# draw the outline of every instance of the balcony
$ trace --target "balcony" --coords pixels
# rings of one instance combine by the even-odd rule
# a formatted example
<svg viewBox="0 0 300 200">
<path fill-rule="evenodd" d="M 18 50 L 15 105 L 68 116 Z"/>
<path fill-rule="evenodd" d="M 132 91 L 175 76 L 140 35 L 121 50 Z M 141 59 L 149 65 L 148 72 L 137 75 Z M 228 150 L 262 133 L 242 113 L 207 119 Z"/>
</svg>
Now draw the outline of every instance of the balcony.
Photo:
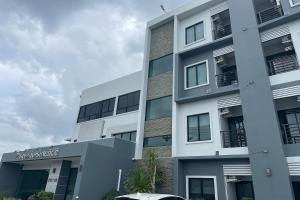
<svg viewBox="0 0 300 200">
<path fill-rule="evenodd" d="M 270 76 L 274 75 L 291 71 L 299 69 L 299 67 L 296 55 L 293 53 L 284 53 L 280 54 L 271 58 L 272 59 L 267 59 L 267 61 L 269 76 Z"/>
<path fill-rule="evenodd" d="M 284 13 L 281 5 L 280 0 L 253 0 L 253 2 L 255 7 L 257 18 L 258 23 L 261 24 L 272 20 L 280 17 L 284 15 Z"/>
<path fill-rule="evenodd" d="M 216 75 L 217 83 L 218 87 L 223 87 L 236 84 L 238 83 L 238 79 L 236 70 L 232 70 L 232 71 L 225 72 L 221 74 Z"/>
<path fill-rule="evenodd" d="M 300 142 L 300 123 L 296 123 L 294 124 L 283 124 L 281 125 L 283 132 L 283 140 L 285 144 L 299 144 Z"/>
<path fill-rule="evenodd" d="M 262 43 L 264 54 L 266 58 L 267 69 L 270 76 L 295 70 L 299 69 L 299 67 L 295 50 L 292 39 L 290 34 L 284 36 L 273 39 Z"/>
<path fill-rule="evenodd" d="M 280 17 L 283 16 L 283 11 L 281 6 L 279 5 L 275 5 L 277 6 L 274 6 L 265 10 L 261 11 L 257 13 L 258 22 L 259 24 L 264 23 L 266 22 Z"/>
<path fill-rule="evenodd" d="M 247 141 L 242 110 L 242 106 L 235 106 L 233 107 L 223 108 L 219 110 L 220 116 L 220 126 L 222 131 L 220 132 L 221 134 L 223 148 L 247 147 Z"/>
<path fill-rule="evenodd" d="M 232 31 L 231 24 L 226 24 L 228 25 L 220 25 L 215 27 L 215 30 L 213 30 L 214 40 L 216 40 L 227 36 L 232 34 Z"/>
<path fill-rule="evenodd" d="M 230 17 L 229 10 L 226 10 L 212 16 L 213 32 L 213 36 L 215 41 L 216 40 L 225 37 L 232 34 L 231 24 L 230 23 Z"/>
<path fill-rule="evenodd" d="M 226 131 L 221 131 L 221 133 L 223 141 L 223 148 L 228 148 L 243 147 L 247 147 L 247 142 L 246 133 L 244 128 L 238 128 L 238 129 Z"/>
</svg>

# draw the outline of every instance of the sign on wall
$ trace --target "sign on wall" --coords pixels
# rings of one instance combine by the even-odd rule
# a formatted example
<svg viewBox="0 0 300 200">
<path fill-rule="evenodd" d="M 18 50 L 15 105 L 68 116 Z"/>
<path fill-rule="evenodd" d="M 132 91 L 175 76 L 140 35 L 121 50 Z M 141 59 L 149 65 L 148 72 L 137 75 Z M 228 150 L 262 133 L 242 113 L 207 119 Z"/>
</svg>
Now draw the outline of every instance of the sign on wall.
<svg viewBox="0 0 300 200">
<path fill-rule="evenodd" d="M 29 160 L 46 159 L 58 157 L 59 153 L 59 148 L 50 148 L 48 149 L 37 149 L 29 150 L 18 152 L 17 151 L 16 158 L 16 159 L 21 161 L 24 160 Z"/>
</svg>

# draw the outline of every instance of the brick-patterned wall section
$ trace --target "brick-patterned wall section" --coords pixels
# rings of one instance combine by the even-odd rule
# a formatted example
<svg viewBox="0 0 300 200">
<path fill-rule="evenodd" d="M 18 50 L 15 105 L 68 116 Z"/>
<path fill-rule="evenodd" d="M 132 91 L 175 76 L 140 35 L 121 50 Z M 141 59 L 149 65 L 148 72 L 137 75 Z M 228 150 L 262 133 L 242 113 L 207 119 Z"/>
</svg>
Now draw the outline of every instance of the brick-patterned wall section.
<svg viewBox="0 0 300 200">
<path fill-rule="evenodd" d="M 149 60 L 157 59 L 157 58 L 173 53 L 173 48 L 174 28 L 174 23 L 175 22 L 171 21 L 155 29 L 151 30 L 151 36 L 150 55 Z"/>
<path fill-rule="evenodd" d="M 158 98 L 160 97 L 172 95 L 172 89 L 173 77 L 173 73 L 174 72 L 170 71 L 150 78 L 149 77 L 148 81 L 147 100 L 152 99 Z"/>
<path fill-rule="evenodd" d="M 151 30 L 150 53 L 149 60 L 153 60 L 173 53 L 173 46 L 174 22 L 172 21 L 164 24 L 157 28 Z M 158 193 L 166 193 L 173 194 L 173 165 L 171 156 L 171 146 L 163 147 L 148 147 L 143 149 L 143 159 L 149 150 L 154 149 L 157 153 L 163 169 L 166 179 L 165 183 L 158 187 L 157 190 Z M 154 99 L 167 96 L 172 95 L 173 72 L 169 71 L 152 77 L 148 79 L 147 94 L 147 100 Z M 144 137 L 150 137 L 164 135 L 168 134 L 172 134 L 172 121 L 171 116 L 167 118 L 157 119 L 155 120 L 145 121 L 144 132 Z"/>
<path fill-rule="evenodd" d="M 144 133 L 144 137 L 150 137 L 164 135 L 171 134 L 172 132 L 172 120 L 169 116 L 169 118 L 163 118 L 154 120 L 146 121 L 145 122 Z"/>
<path fill-rule="evenodd" d="M 158 154 L 158 157 L 162 158 L 166 158 L 171 157 L 171 146 L 163 146 L 159 147 L 145 147 L 143 153 L 143 157 L 145 158 L 147 154 L 148 151 L 153 150 Z"/>
</svg>

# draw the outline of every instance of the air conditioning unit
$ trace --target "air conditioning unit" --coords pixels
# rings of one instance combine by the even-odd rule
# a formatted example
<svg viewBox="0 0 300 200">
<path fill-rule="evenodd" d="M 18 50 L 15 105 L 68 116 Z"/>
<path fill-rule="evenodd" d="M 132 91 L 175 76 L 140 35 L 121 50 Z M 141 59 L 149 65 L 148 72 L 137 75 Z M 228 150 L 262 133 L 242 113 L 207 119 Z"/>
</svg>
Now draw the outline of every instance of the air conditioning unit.
<svg viewBox="0 0 300 200">
<path fill-rule="evenodd" d="M 215 58 L 216 62 L 216 64 L 223 64 L 225 60 L 223 56 L 219 56 Z"/>
<path fill-rule="evenodd" d="M 284 51 L 289 52 L 287 51 L 292 51 L 294 49 L 293 46 L 288 46 L 284 48 Z"/>
<path fill-rule="evenodd" d="M 227 176 L 226 181 L 227 182 L 240 182 L 240 180 L 235 176 Z"/>
<path fill-rule="evenodd" d="M 231 114 L 230 109 L 228 108 L 222 108 L 220 112 L 221 115 L 227 115 Z"/>
<path fill-rule="evenodd" d="M 284 44 L 291 43 L 292 41 L 289 36 L 284 36 L 283 38 L 282 36 L 281 43 Z"/>
<path fill-rule="evenodd" d="M 219 14 L 212 16 L 212 21 L 215 22 L 220 22 L 221 20 L 221 18 Z"/>
</svg>

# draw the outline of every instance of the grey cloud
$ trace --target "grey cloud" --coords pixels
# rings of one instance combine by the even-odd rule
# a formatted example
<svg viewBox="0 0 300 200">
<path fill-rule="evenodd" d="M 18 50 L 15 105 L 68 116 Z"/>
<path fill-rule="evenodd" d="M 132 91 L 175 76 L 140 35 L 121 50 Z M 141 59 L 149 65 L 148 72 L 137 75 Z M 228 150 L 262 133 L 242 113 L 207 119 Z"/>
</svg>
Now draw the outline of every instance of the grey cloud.
<svg viewBox="0 0 300 200">
<path fill-rule="evenodd" d="M 141 69 L 143 55 L 144 35 L 146 21 L 161 14 L 159 4 L 164 4 L 168 10 L 184 2 L 180 0 L 75 0 L 8 0 L 0 0 L 0 83 L 0 137 L 5 139 L 0 140 L 0 156 L 5 151 L 61 143 L 63 139 L 71 136 L 75 124 L 79 101 L 79 96 L 82 89 L 98 84 Z"/>
</svg>

